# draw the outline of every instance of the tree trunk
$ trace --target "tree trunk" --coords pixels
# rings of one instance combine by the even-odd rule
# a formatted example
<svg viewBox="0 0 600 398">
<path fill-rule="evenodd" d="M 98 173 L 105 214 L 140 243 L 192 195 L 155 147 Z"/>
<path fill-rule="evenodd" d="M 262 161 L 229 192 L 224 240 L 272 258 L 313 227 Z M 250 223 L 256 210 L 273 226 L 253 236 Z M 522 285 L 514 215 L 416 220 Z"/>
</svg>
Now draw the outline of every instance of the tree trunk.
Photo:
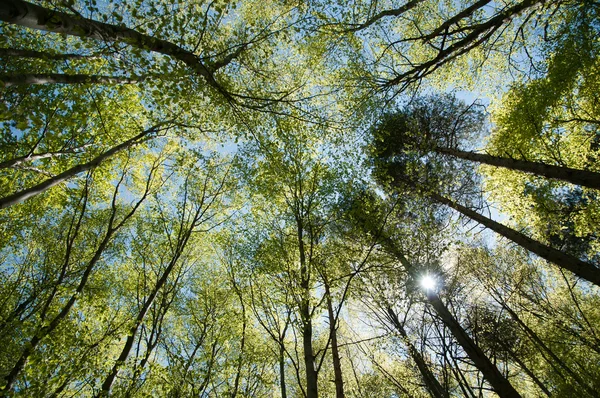
<svg viewBox="0 0 600 398">
<path fill-rule="evenodd" d="M 307 393 L 307 398 L 318 398 L 318 377 L 315 365 L 315 359 L 312 342 L 312 316 L 310 306 L 310 271 L 307 264 L 303 236 L 303 223 L 299 216 L 297 216 L 297 235 L 299 247 L 301 287 L 301 305 L 300 312 L 302 324 L 303 353 L 305 366 Z"/>
<path fill-rule="evenodd" d="M 147 136 L 157 131 L 156 126 L 146 130 L 134 137 L 118 145 L 99 155 L 90 161 L 86 163 L 75 166 L 34 186 L 15 193 L 0 199 L 0 210 L 22 202 L 47 190 L 75 176 L 80 173 L 93 169 L 112 156 L 141 142 L 148 138 Z"/>
<path fill-rule="evenodd" d="M 459 343 L 466 353 L 476 366 L 482 373 L 493 389 L 501 398 L 516 398 L 521 396 L 501 373 L 471 338 L 457 321 L 435 292 L 430 291 L 426 293 L 428 301 Z"/>
<path fill-rule="evenodd" d="M 91 145 L 87 144 L 80 147 L 72 148 L 60 151 L 53 152 L 49 152 L 34 154 L 30 154 L 10 159 L 0 162 L 0 169 L 18 167 L 25 163 L 38 161 L 39 160 L 51 158 L 69 154 L 77 154 L 82 152 L 85 148 Z"/>
<path fill-rule="evenodd" d="M 453 201 L 435 193 L 427 193 L 435 201 L 448 206 L 458 211 L 464 215 L 480 223 L 490 229 L 537 255 L 555 264 L 596 285 L 600 286 L 600 269 L 590 263 L 581 260 L 575 257 L 543 244 L 511 228 L 505 226 Z"/>
<path fill-rule="evenodd" d="M 546 164 L 538 162 L 533 162 L 470 152 L 449 148 L 442 148 L 438 147 L 434 149 L 436 152 L 489 165 L 525 172 L 550 178 L 565 181 L 574 184 L 591 188 L 600 189 L 600 173 Z"/>
<path fill-rule="evenodd" d="M 53 84 L 129 84 L 142 82 L 145 78 L 133 78 L 114 76 L 91 75 L 79 74 L 70 75 L 62 74 L 0 74 L 0 83 L 5 87 L 9 87 L 17 85 L 30 85 Z"/>
<path fill-rule="evenodd" d="M 287 398 L 286 386 L 285 377 L 285 349 L 282 341 L 280 345 L 279 352 L 279 364 L 280 380 L 280 384 L 281 398 Z"/>
<path fill-rule="evenodd" d="M 334 379 L 336 390 L 336 398 L 344 398 L 343 378 L 337 338 L 337 329 L 336 327 L 337 321 L 333 307 L 329 284 L 325 274 L 323 278 L 327 304 L 329 327 L 334 373 Z"/>
<path fill-rule="evenodd" d="M 390 306 L 385 309 L 393 325 L 400 334 L 401 337 L 408 349 L 409 353 L 415 362 L 422 376 L 428 391 L 435 398 L 447 398 L 448 394 L 431 371 L 421 354 L 412 343 L 409 339 L 407 334 L 397 315 Z"/>
<path fill-rule="evenodd" d="M 176 44 L 147 35 L 126 27 L 104 23 L 75 15 L 49 9 L 21 0 L 2 0 L 0 4 L 0 20 L 5 22 L 24 26 L 31 29 L 47 31 L 109 42 L 120 42 L 147 51 L 163 54 L 178 60 L 190 67 L 198 74 L 204 77 L 208 84 L 229 98 L 227 92 L 218 84 L 213 75 L 215 68 L 210 69 L 205 66 L 193 52 L 184 49 Z M 217 62 L 218 66 L 224 66 L 225 62 Z"/>
</svg>

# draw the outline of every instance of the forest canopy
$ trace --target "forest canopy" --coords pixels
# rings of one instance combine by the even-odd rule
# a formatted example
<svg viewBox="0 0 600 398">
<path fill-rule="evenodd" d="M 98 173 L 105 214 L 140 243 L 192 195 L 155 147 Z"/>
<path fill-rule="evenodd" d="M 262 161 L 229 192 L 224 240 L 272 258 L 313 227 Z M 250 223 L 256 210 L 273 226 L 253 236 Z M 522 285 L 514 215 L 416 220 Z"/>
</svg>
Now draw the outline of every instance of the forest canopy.
<svg viewBox="0 0 600 398">
<path fill-rule="evenodd" d="M 599 397 L 600 387 L 600 3 L 590 0 L 397 0 L 315 1 L 181 0 L 0 0 L 0 396 L 5 397 L 413 397 Z"/>
</svg>

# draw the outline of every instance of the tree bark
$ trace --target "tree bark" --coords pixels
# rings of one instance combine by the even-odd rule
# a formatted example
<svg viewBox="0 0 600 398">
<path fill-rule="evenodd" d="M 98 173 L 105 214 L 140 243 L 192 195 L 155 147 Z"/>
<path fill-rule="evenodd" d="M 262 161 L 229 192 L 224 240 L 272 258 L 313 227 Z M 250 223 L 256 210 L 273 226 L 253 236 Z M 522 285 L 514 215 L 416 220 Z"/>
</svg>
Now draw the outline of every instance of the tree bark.
<svg viewBox="0 0 600 398">
<path fill-rule="evenodd" d="M 5 87 L 9 87 L 19 85 L 32 85 L 55 84 L 131 84 L 141 82 L 145 79 L 142 77 L 136 78 L 113 76 L 75 74 L 71 75 L 61 74 L 0 74 L 0 83 Z"/>
<path fill-rule="evenodd" d="M 18 167 L 28 162 L 34 162 L 39 160 L 51 158 L 60 156 L 68 154 L 75 154 L 82 153 L 85 148 L 89 146 L 89 143 L 80 147 L 72 148 L 54 152 L 49 152 L 34 154 L 30 154 L 10 159 L 0 162 L 0 169 Z"/>
<path fill-rule="evenodd" d="M 489 165 L 525 172 L 550 178 L 565 181 L 573 184 L 596 189 L 600 189 L 600 173 L 546 164 L 538 162 L 533 162 L 470 152 L 450 148 L 436 147 L 433 151 L 444 154 Z"/>
<path fill-rule="evenodd" d="M 310 271 L 307 264 L 303 234 L 304 230 L 302 221 L 299 214 L 297 217 L 297 235 L 299 247 L 301 287 L 302 291 L 301 305 L 300 312 L 302 324 L 303 352 L 305 367 L 307 391 L 307 398 L 318 398 L 318 377 L 315 365 L 315 357 L 312 342 L 312 316 L 310 306 Z"/>
<path fill-rule="evenodd" d="M 327 304 L 330 337 L 331 341 L 332 358 L 334 371 L 334 381 L 336 389 L 336 398 L 344 398 L 343 377 L 337 339 L 337 326 L 336 328 L 337 321 L 333 307 L 329 284 L 326 276 L 323 275 L 324 286 Z"/>
<path fill-rule="evenodd" d="M 157 127 L 152 127 L 99 155 L 87 163 L 77 165 L 61 173 L 34 186 L 4 197 L 0 199 L 0 210 L 22 202 L 32 197 L 44 192 L 53 187 L 83 172 L 93 169 L 98 166 L 104 161 L 110 158 L 114 155 L 139 143 L 144 141 L 153 133 L 157 131 Z"/>
<path fill-rule="evenodd" d="M 283 343 L 283 342 L 280 343 L 279 352 L 279 366 L 280 380 L 280 384 L 281 398 L 287 398 L 286 386 L 285 377 L 285 349 Z"/>
<path fill-rule="evenodd" d="M 581 260 L 575 257 L 543 244 L 509 227 L 503 225 L 470 209 L 455 202 L 436 193 L 428 193 L 428 196 L 438 203 L 444 204 L 458 211 L 464 215 L 492 230 L 537 255 L 555 264 L 596 285 L 600 286 L 600 269 L 590 263 Z"/>
<path fill-rule="evenodd" d="M 0 4 L 0 20 L 34 29 L 99 40 L 103 41 L 124 43 L 143 50 L 163 54 L 183 62 L 206 80 L 208 84 L 229 98 L 229 94 L 218 84 L 213 75 L 215 68 L 210 69 L 193 53 L 171 42 L 155 38 L 126 27 L 104 23 L 75 15 L 49 9 L 21 0 L 2 0 Z M 222 61 L 218 66 L 224 66 Z"/>
</svg>

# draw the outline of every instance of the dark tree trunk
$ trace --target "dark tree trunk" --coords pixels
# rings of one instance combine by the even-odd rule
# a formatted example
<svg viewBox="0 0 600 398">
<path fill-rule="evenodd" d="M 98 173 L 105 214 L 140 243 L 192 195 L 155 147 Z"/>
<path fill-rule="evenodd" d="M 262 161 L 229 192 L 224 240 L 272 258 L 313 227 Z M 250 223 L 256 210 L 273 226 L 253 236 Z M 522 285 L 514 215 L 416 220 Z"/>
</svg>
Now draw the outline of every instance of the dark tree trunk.
<svg viewBox="0 0 600 398">
<path fill-rule="evenodd" d="M 92 75 L 78 74 L 71 75 L 61 74 L 0 74 L 0 83 L 5 87 L 9 87 L 17 85 L 32 85 L 55 84 L 130 84 L 144 81 L 144 78 L 133 78 L 113 76 Z"/>
<path fill-rule="evenodd" d="M 478 222 L 490 229 L 537 255 L 567 270 L 572 272 L 576 275 L 591 282 L 596 285 L 600 286 L 600 269 L 590 263 L 581 260 L 575 257 L 543 244 L 511 228 L 507 227 L 449 199 L 435 193 L 427 194 L 436 202 L 447 205 L 473 220 Z"/>
<path fill-rule="evenodd" d="M 427 294 L 428 301 L 434 309 L 437 314 L 448 328 L 469 357 L 475 365 L 482 373 L 493 389 L 501 398 L 516 398 L 521 396 L 477 345 L 466 332 L 435 293 L 430 291 Z"/>
<path fill-rule="evenodd" d="M 574 184 L 591 188 L 600 189 L 600 173 L 546 164 L 538 162 L 533 162 L 470 152 L 449 148 L 442 148 L 438 147 L 434 149 L 436 152 L 489 165 L 525 172 L 550 178 L 565 181 Z"/>
<path fill-rule="evenodd" d="M 50 53 L 24 49 L 6 48 L 0 48 L 0 57 L 10 57 L 33 58 L 47 60 L 58 60 L 81 59 L 93 59 L 97 56 L 90 55 L 70 54 Z"/>
<path fill-rule="evenodd" d="M 312 342 L 312 317 L 310 305 L 310 271 L 307 264 L 303 234 L 304 230 L 302 220 L 297 216 L 297 235 L 299 247 L 301 287 L 301 305 L 300 312 L 302 324 L 303 353 L 305 366 L 306 380 L 307 398 L 318 398 L 318 376 L 315 364 L 315 357 Z"/>
<path fill-rule="evenodd" d="M 390 306 L 386 309 L 389 317 L 394 327 L 400 334 L 404 342 L 407 346 L 409 353 L 415 362 L 422 376 L 428 391 L 435 398 L 447 398 L 448 394 L 431 371 L 421 354 L 412 343 L 409 339 L 405 330 L 397 315 Z"/>
<path fill-rule="evenodd" d="M 279 356 L 279 364 L 280 380 L 280 384 L 281 398 L 287 398 L 286 386 L 285 377 L 285 349 L 283 343 L 283 342 L 280 343 Z"/>
<path fill-rule="evenodd" d="M 336 389 L 336 398 L 344 398 L 343 376 L 342 374 L 341 363 L 337 338 L 337 326 L 336 328 L 337 321 L 333 307 L 329 284 L 327 279 L 324 275 L 324 283 L 326 299 L 327 303 L 330 337 L 332 353 L 332 358 L 334 370 L 334 381 Z"/>
</svg>

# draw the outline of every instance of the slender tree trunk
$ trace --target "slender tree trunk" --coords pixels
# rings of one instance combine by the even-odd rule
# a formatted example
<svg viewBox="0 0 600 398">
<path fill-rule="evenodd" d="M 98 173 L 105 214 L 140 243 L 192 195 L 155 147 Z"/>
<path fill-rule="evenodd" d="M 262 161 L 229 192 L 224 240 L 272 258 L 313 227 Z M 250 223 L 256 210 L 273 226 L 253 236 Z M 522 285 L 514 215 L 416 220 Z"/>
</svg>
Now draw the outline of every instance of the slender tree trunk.
<svg viewBox="0 0 600 398">
<path fill-rule="evenodd" d="M 31 356 L 41 341 L 58 327 L 63 320 L 67 317 L 78 298 L 82 293 L 92 272 L 115 232 L 119 229 L 117 228 L 112 228 L 112 223 L 114 219 L 114 213 L 113 211 L 107 232 L 91 260 L 88 263 L 76 289 L 59 313 L 45 326 L 38 330 L 25 346 L 24 350 L 9 374 L 4 377 L 5 382 L 5 386 L 0 389 L 0 393 L 7 393 L 11 391 L 15 382 Z"/>
<path fill-rule="evenodd" d="M 128 358 L 135 341 L 137 333 L 147 313 L 159 292 L 163 288 L 176 264 L 188 240 L 193 228 L 188 230 L 183 238 L 183 242 L 179 242 L 177 250 L 167 267 L 155 285 L 149 296 L 146 299 L 134 322 L 134 324 L 130 329 L 126 341 L 118 358 L 102 385 L 101 390 L 95 397 L 100 397 L 109 396 L 113 384 L 121 368 L 125 363 Z"/>
<path fill-rule="evenodd" d="M 241 290 L 238 286 L 232 271 L 232 282 L 235 291 L 238 297 L 242 311 L 242 334 L 240 344 L 240 349 L 237 364 L 236 375 L 235 377 L 233 390 L 231 394 L 232 398 L 236 397 L 238 393 L 242 370 L 244 356 L 245 352 L 246 334 L 247 324 L 246 313 L 246 309 Z"/>
<path fill-rule="evenodd" d="M 0 199 L 0 209 L 6 208 L 22 202 L 47 190 L 61 183 L 66 181 L 80 173 L 93 169 L 109 158 L 122 151 L 132 147 L 148 138 L 153 133 L 157 131 L 156 126 L 146 130 L 134 137 L 114 147 L 99 155 L 90 161 L 86 163 L 75 166 L 34 186 L 15 193 Z"/>
<path fill-rule="evenodd" d="M 305 247 L 303 239 L 303 225 L 302 221 L 298 216 L 297 221 L 297 233 L 299 248 L 300 264 L 301 290 L 301 305 L 300 312 L 302 323 L 303 352 L 305 367 L 307 391 L 307 398 L 318 398 L 318 377 L 315 365 L 315 359 L 312 342 L 312 317 L 310 305 L 310 271 L 307 264 L 305 251 Z"/>
<path fill-rule="evenodd" d="M 141 82 L 145 79 L 143 77 L 135 78 L 112 76 L 95 75 L 75 74 L 71 75 L 61 74 L 54 74 L 0 74 L 0 83 L 5 87 L 9 87 L 17 85 L 32 85 L 55 84 L 129 84 Z"/>
<path fill-rule="evenodd" d="M 438 147 L 434 149 L 436 152 L 493 166 L 503 167 L 508 169 L 521 171 L 554 179 L 562 180 L 574 184 L 591 188 L 600 189 L 600 173 L 546 164 L 538 162 L 533 162 L 470 152 L 456 149 Z"/>
<path fill-rule="evenodd" d="M 330 287 L 326 276 L 323 275 L 324 286 L 327 304 L 329 323 L 329 327 L 334 373 L 334 379 L 336 390 L 336 398 L 344 398 L 343 376 L 341 367 L 341 363 L 337 338 L 337 319 L 336 319 L 331 296 Z"/>
<path fill-rule="evenodd" d="M 581 260 L 575 257 L 543 244 L 511 228 L 505 226 L 453 201 L 435 193 L 427 194 L 435 201 L 448 206 L 458 211 L 464 215 L 483 225 L 537 255 L 555 264 L 596 285 L 600 286 L 600 269 L 592 264 Z"/>
<path fill-rule="evenodd" d="M 386 310 L 393 325 L 400 334 L 404 342 L 407 346 L 409 353 L 415 362 L 422 376 L 428 391 L 435 398 L 447 398 L 448 394 L 447 392 L 440 383 L 431 371 L 424 359 L 416 348 L 409 339 L 407 334 L 397 315 L 390 306 Z"/>
<path fill-rule="evenodd" d="M 215 68 L 208 69 L 193 52 L 184 49 L 176 44 L 147 35 L 126 27 L 104 23 L 75 15 L 49 9 L 21 0 L 2 0 L 0 4 L 0 20 L 5 22 L 24 26 L 31 29 L 47 31 L 103 41 L 123 43 L 147 51 L 159 53 L 169 56 L 182 62 L 191 68 L 198 74 L 204 77 L 208 84 L 216 89 L 229 98 L 225 90 L 218 84 L 213 75 Z M 237 52 L 226 57 L 228 61 L 243 50 L 241 46 Z M 228 63 L 222 61 L 216 63 L 220 68 Z"/>
<path fill-rule="evenodd" d="M 281 398 L 287 398 L 286 386 L 285 377 L 285 349 L 282 341 L 281 343 L 280 341 L 279 356 L 279 366 L 280 380 L 280 384 Z"/>
<path fill-rule="evenodd" d="M 30 58 L 34 58 L 48 60 L 58 60 L 81 59 L 94 59 L 98 57 L 91 55 L 70 54 L 66 54 L 43 52 L 31 50 L 24 49 L 8 48 L 0 48 L 0 57 L 13 57 Z"/>
<path fill-rule="evenodd" d="M 430 291 L 426 293 L 428 301 L 459 343 L 476 366 L 482 373 L 497 394 L 501 397 L 516 398 L 521 396 L 510 383 L 470 337 L 450 312 L 434 291 Z"/>
</svg>

